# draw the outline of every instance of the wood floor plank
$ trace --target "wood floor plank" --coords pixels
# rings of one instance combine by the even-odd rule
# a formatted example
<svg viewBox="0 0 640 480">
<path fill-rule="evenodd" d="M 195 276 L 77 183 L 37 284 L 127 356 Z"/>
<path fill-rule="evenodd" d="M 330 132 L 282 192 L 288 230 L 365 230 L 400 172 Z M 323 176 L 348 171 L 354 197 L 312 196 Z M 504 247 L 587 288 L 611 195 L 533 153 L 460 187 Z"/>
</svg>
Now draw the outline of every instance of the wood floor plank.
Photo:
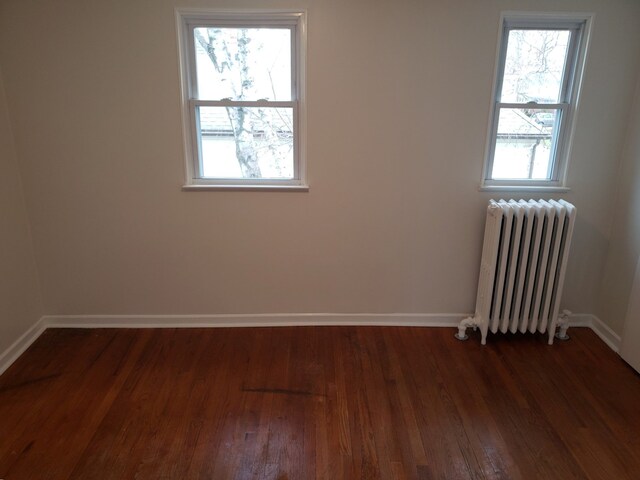
<svg viewBox="0 0 640 480">
<path fill-rule="evenodd" d="M 74 362 L 59 362 L 56 368 L 61 371 L 60 379 L 39 393 L 31 389 L 29 400 L 23 399 L 29 406 L 33 394 L 37 397 L 36 407 L 30 409 L 32 413 L 30 424 L 25 422 L 20 440 L 29 441 L 28 446 L 7 471 L 5 477 L 40 478 L 45 470 L 52 478 L 69 478 L 79 456 L 68 451 L 68 445 L 72 445 L 81 453 L 94 435 L 103 417 L 111 406 L 118 391 L 130 372 L 136 357 L 146 340 L 146 336 L 123 331 L 88 332 L 74 332 L 74 339 L 79 341 L 70 356 Z M 53 331 L 49 337 L 59 337 L 65 334 Z M 53 399 L 49 397 L 50 393 L 54 395 Z"/>
<path fill-rule="evenodd" d="M 467 343 L 453 339 L 454 330 L 393 327 L 285 327 L 281 328 L 120 330 L 48 330 L 0 378 L 0 478 L 7 479 L 289 479 L 455 479 L 542 479 L 633 480 L 640 470 L 640 377 L 588 329 L 571 329 L 571 340 L 548 346 L 543 335 L 492 336 L 484 347 L 474 335 Z"/>
<path fill-rule="evenodd" d="M 448 389 L 454 403 L 457 407 L 464 429 L 467 433 L 469 442 L 476 454 L 478 463 L 485 478 L 492 479 L 505 479 L 514 480 L 524 478 L 517 463 L 514 459 L 492 416 L 487 402 L 491 390 L 495 389 L 493 382 L 488 385 L 478 381 L 478 377 L 489 379 L 492 375 L 482 376 L 485 350 L 478 344 L 470 346 L 460 343 L 454 343 L 446 349 L 444 340 L 436 342 L 434 346 L 436 356 L 445 358 L 449 354 L 455 357 L 468 356 L 469 362 L 452 362 L 440 366 L 458 379 L 457 383 L 452 381 Z"/>
</svg>

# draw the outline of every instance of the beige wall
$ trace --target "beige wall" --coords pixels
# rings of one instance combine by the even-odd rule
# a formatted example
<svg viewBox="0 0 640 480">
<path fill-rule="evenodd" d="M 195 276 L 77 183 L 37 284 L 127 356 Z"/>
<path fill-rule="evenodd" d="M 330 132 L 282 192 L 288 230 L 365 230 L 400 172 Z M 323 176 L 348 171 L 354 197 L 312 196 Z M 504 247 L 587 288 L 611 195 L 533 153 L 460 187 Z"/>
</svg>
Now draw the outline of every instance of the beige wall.
<svg viewBox="0 0 640 480">
<path fill-rule="evenodd" d="M 42 316 L 42 311 L 31 239 L 27 217 L 8 114 L 1 72 L 0 73 L 0 281 L 0 356 Z"/>
<path fill-rule="evenodd" d="M 595 21 L 569 175 L 570 192 L 562 196 L 578 206 L 579 217 L 563 305 L 577 312 L 594 312 L 608 244 L 618 165 L 639 62 L 640 40 L 640 2 L 628 0 L 522 0 L 388 1 L 376 0 L 204 1 L 142 0 L 66 1 L 4 0 L 0 6 L 0 61 L 5 67 L 5 80 L 42 285 L 44 308 L 47 314 L 162 314 L 309 312 L 468 312 L 473 311 L 486 202 L 495 195 L 478 191 L 484 151 L 500 10 L 555 10 L 596 12 Z M 184 192 L 174 6 L 277 7 L 308 8 L 308 153 L 310 193 Z"/>
<path fill-rule="evenodd" d="M 618 334 L 622 334 L 635 272 L 640 253 L 640 78 L 639 76 L 633 111 L 628 123 L 628 134 L 620 168 L 618 183 L 618 198 L 615 206 L 613 227 L 598 307 L 598 315 Z"/>
</svg>

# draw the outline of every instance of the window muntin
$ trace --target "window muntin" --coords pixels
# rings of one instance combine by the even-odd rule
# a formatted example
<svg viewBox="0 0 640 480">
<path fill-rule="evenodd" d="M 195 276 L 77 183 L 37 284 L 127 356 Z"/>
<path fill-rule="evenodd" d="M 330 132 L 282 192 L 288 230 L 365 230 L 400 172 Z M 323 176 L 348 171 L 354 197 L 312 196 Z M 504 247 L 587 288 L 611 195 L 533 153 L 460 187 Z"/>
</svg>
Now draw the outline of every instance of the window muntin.
<svg viewBox="0 0 640 480">
<path fill-rule="evenodd" d="M 304 171 L 302 159 L 302 90 L 301 86 L 303 59 L 302 54 L 303 16 L 300 12 L 198 13 L 178 11 L 178 23 L 180 31 L 183 77 L 183 97 L 187 160 L 187 185 L 238 186 L 304 186 Z"/>
<path fill-rule="evenodd" d="M 488 148 L 483 186 L 563 186 L 566 169 L 572 120 L 576 109 L 579 77 L 584 62 L 586 32 L 588 17 L 576 18 L 559 18 L 550 16 L 515 15 L 504 17 L 498 61 Z"/>
</svg>

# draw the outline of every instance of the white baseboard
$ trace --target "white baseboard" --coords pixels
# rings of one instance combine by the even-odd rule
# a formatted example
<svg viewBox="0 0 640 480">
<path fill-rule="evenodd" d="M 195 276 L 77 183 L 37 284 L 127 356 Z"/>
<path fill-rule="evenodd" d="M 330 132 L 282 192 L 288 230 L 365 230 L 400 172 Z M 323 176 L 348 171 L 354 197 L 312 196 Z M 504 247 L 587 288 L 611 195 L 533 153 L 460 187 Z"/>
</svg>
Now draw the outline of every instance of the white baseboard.
<svg viewBox="0 0 640 480">
<path fill-rule="evenodd" d="M 601 320 L 595 315 L 591 315 L 591 323 L 590 327 L 614 352 L 618 353 L 620 348 L 621 342 L 621 337 L 617 334 Z"/>
<path fill-rule="evenodd" d="M 355 314 L 309 313 L 305 314 L 237 314 L 215 315 L 45 315 L 4 352 L 0 354 L 0 375 L 48 328 L 201 328 L 246 327 L 313 326 L 405 326 L 428 327 L 456 327 L 461 320 L 472 314 L 404 314 L 400 313 L 380 314 Z M 613 351 L 618 352 L 621 338 L 593 314 L 571 314 L 570 319 L 570 327 L 590 327 Z"/>
<path fill-rule="evenodd" d="M 266 327 L 289 326 L 392 326 L 455 327 L 466 314 L 402 314 L 398 313 L 382 314 L 353 314 L 309 313 L 307 314 L 237 314 L 215 315 L 55 315 L 43 317 L 47 328 L 195 328 L 228 327 Z"/>
<path fill-rule="evenodd" d="M 589 314 L 577 314 L 571 313 L 569 316 L 569 327 L 587 327 L 592 328 L 593 322 L 593 315 Z"/>
<path fill-rule="evenodd" d="M 0 375 L 24 353 L 29 347 L 44 331 L 47 328 L 45 324 L 45 317 L 41 317 L 31 328 L 20 337 L 7 349 L 3 352 L 0 353 Z"/>
</svg>

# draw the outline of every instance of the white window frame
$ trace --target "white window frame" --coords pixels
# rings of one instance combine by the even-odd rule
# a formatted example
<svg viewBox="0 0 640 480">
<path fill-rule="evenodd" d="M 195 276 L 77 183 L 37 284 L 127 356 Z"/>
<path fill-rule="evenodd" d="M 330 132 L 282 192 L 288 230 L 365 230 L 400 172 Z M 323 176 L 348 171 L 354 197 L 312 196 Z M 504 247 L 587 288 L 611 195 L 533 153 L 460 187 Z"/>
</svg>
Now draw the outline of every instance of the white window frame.
<svg viewBox="0 0 640 480">
<path fill-rule="evenodd" d="M 492 98 L 484 164 L 482 175 L 481 190 L 524 190 L 567 191 L 567 173 L 584 70 L 586 62 L 587 51 L 594 15 L 582 13 L 564 13 L 502 12 L 500 20 L 500 34 L 498 40 Z M 552 29 L 573 30 L 571 38 L 565 66 L 569 70 L 564 76 L 559 103 L 502 103 L 500 97 L 505 66 L 509 31 L 513 29 Z M 559 110 L 559 118 L 553 133 L 557 139 L 551 154 L 551 172 L 549 179 L 491 179 L 497 135 L 498 121 L 501 108 L 526 108 L 533 106 Z"/>
<path fill-rule="evenodd" d="M 307 191 L 305 154 L 306 148 L 306 105 L 305 100 L 306 12 L 298 10 L 229 10 L 180 8 L 175 10 L 180 68 L 182 116 L 185 162 L 185 190 L 229 189 L 240 190 L 284 190 Z M 195 51 L 193 28 L 198 27 L 210 27 L 286 28 L 291 30 L 291 66 L 292 72 L 290 101 L 235 101 L 227 99 L 211 100 L 204 100 L 197 98 L 197 85 Z M 293 110 L 294 137 L 293 141 L 294 159 L 294 173 L 292 179 L 279 179 L 207 178 L 200 175 L 202 170 L 198 121 L 196 113 L 199 106 L 215 106 L 230 107 L 234 106 L 287 107 Z"/>
</svg>

